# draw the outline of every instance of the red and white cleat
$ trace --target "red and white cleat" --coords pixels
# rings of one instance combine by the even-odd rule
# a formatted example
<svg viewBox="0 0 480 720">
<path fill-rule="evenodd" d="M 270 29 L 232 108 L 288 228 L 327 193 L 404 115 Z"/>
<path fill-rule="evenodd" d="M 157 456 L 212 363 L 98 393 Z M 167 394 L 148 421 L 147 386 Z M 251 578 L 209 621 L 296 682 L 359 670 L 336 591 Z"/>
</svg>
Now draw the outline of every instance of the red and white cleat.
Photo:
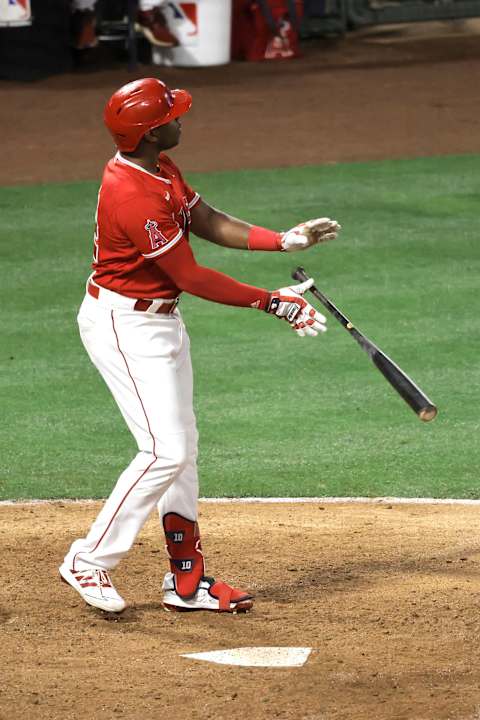
<svg viewBox="0 0 480 720">
<path fill-rule="evenodd" d="M 145 37 L 153 44 L 160 47 L 174 47 L 179 45 L 178 40 L 169 30 L 164 16 L 161 10 L 157 6 L 151 10 L 145 11 L 138 11 L 137 17 L 136 30 L 142 32 Z"/>
<path fill-rule="evenodd" d="M 215 581 L 214 578 L 204 576 L 200 581 L 198 588 L 194 596 L 188 599 L 180 597 L 177 593 L 175 587 L 175 578 L 173 573 L 167 573 L 164 578 L 163 587 L 164 594 L 163 599 L 164 608 L 169 611 L 194 611 L 205 610 L 217 612 L 228 612 L 232 613 L 249 611 L 253 606 L 253 596 L 243 591 L 236 589 L 221 581 Z"/>
<path fill-rule="evenodd" d="M 126 603 L 116 590 L 107 571 L 96 568 L 89 568 L 85 570 L 75 572 L 71 570 L 63 563 L 59 568 L 59 572 L 63 581 L 67 583 L 79 593 L 87 604 L 105 611 L 118 613 L 123 611 L 126 607 Z"/>
</svg>

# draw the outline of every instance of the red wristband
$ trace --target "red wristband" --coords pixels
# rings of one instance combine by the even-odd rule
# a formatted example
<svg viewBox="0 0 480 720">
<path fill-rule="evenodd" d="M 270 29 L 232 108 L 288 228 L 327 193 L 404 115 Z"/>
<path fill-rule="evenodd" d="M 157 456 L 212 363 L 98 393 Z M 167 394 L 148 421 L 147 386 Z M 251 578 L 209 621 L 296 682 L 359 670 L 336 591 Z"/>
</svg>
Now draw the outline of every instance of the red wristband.
<svg viewBox="0 0 480 720">
<path fill-rule="evenodd" d="M 260 250 L 265 251 L 282 251 L 281 240 L 282 235 L 280 233 L 256 226 L 252 226 L 249 232 L 248 239 L 248 249 L 254 251 Z"/>
</svg>

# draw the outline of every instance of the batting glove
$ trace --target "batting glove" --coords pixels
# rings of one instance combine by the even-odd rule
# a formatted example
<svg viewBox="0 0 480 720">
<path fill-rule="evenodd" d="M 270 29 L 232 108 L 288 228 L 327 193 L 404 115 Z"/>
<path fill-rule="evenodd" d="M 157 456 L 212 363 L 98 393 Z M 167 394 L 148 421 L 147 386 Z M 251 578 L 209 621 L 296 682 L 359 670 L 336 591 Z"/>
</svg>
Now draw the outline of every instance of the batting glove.
<svg viewBox="0 0 480 720">
<path fill-rule="evenodd" d="M 281 246 L 284 251 L 292 251 L 303 250 L 313 245 L 336 239 L 338 231 L 342 228 L 339 223 L 328 218 L 318 218 L 301 223 L 282 234 L 280 242 Z"/>
<path fill-rule="evenodd" d="M 265 311 L 287 321 L 299 336 L 315 336 L 320 332 L 326 332 L 326 318 L 320 313 L 303 298 L 304 292 L 312 286 L 315 281 L 311 278 L 300 284 L 288 287 L 281 288 L 271 293 L 270 299 Z"/>
</svg>

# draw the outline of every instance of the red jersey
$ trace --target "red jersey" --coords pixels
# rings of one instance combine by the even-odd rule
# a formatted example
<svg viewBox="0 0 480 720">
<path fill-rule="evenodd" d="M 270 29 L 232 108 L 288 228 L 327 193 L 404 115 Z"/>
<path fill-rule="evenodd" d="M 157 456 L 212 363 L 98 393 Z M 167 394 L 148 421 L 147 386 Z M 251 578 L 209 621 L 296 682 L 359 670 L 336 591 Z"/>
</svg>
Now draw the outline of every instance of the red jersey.
<svg viewBox="0 0 480 720">
<path fill-rule="evenodd" d="M 168 275 L 162 271 L 160 257 L 181 243 L 189 242 L 190 211 L 201 198 L 184 180 L 177 166 L 163 152 L 159 156 L 159 173 L 152 174 L 117 153 L 108 163 L 105 169 L 98 197 L 94 243 L 93 280 L 100 286 L 129 297 L 140 298 L 174 298 L 181 292 Z"/>
</svg>

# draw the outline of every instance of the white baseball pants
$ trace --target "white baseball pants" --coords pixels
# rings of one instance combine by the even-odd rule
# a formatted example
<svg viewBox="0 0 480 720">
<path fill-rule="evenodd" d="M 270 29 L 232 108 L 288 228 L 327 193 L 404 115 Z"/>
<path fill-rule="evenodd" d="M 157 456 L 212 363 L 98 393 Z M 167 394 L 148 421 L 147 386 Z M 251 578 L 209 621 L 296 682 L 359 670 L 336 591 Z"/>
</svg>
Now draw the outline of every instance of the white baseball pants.
<svg viewBox="0 0 480 720">
<path fill-rule="evenodd" d="M 79 311 L 78 320 L 82 341 L 92 361 L 99 371 L 113 395 L 125 420 L 137 443 L 139 452 L 119 478 L 112 492 L 85 538 L 76 540 L 65 558 L 68 567 L 76 571 L 91 567 L 111 570 L 126 555 L 153 508 L 157 505 L 160 517 L 170 511 L 192 520 L 197 520 L 198 480 L 196 463 L 197 453 L 197 433 L 192 401 L 192 371 L 189 348 L 189 339 L 178 309 L 171 314 L 157 314 L 132 310 L 136 301 L 101 288 L 98 300 L 87 294 Z"/>
</svg>

